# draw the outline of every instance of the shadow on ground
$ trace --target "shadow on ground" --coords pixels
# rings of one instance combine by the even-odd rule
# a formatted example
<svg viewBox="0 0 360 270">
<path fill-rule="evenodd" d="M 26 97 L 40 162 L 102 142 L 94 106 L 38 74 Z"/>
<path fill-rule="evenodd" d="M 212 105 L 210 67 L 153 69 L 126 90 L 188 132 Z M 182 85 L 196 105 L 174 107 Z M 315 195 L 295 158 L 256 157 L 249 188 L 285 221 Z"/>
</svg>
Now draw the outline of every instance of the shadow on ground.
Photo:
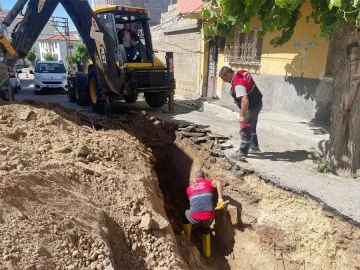
<svg viewBox="0 0 360 270">
<path fill-rule="evenodd" d="M 290 150 L 292 151 L 274 152 L 266 152 L 256 153 L 249 155 L 249 158 L 260 159 L 266 159 L 274 161 L 280 161 L 293 162 L 293 163 L 302 161 L 307 160 L 315 160 L 314 153 L 304 150 Z"/>
</svg>

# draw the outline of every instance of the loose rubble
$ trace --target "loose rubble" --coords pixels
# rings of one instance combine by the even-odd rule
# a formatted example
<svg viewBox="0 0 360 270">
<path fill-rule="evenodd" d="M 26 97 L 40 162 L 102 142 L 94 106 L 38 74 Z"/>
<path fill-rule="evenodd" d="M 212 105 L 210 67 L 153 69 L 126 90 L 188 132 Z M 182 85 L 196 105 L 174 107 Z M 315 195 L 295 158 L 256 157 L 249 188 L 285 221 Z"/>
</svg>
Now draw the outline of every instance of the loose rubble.
<svg viewBox="0 0 360 270">
<path fill-rule="evenodd" d="M 89 117 L 53 104 L 26 103 L 22 104 L 0 104 L 0 269 L 46 270 L 51 269 L 103 269 L 108 270 L 127 269 L 207 269 L 359 269 L 360 255 L 359 247 L 360 229 L 339 220 L 333 215 L 325 212 L 314 202 L 267 184 L 254 171 L 242 168 L 242 164 L 224 157 L 224 150 L 232 147 L 227 137 L 220 134 L 214 134 L 208 129 L 190 124 L 180 125 L 165 122 L 144 112 L 132 112 L 122 115 L 114 115 L 110 119 Z M 181 226 L 181 217 L 188 204 L 185 190 L 194 172 L 201 167 L 209 177 L 223 181 L 224 197 L 231 204 L 225 209 L 217 211 L 212 236 L 212 255 L 209 259 L 202 256 L 201 235 L 195 228 L 190 242 L 183 237 Z"/>
<path fill-rule="evenodd" d="M 111 123 L 118 123 L 112 128 L 107 126 L 106 120 L 100 121 L 84 117 L 72 111 L 67 111 L 55 105 L 44 105 L 2 104 L 0 108 L 0 213 L 0 269 L 152 269 L 166 265 L 185 269 L 186 265 L 178 254 L 172 231 L 163 208 L 162 195 L 152 168 L 154 159 L 151 149 L 146 148 L 136 137 L 136 128 L 132 131 L 132 126 L 137 124 L 145 130 L 152 129 L 155 122 L 148 121 L 148 115 L 120 116 Z M 154 142 L 163 136 L 149 131 L 144 139 Z M 160 133 L 162 123 L 158 124 Z M 130 118 L 132 123 L 127 125 Z"/>
</svg>

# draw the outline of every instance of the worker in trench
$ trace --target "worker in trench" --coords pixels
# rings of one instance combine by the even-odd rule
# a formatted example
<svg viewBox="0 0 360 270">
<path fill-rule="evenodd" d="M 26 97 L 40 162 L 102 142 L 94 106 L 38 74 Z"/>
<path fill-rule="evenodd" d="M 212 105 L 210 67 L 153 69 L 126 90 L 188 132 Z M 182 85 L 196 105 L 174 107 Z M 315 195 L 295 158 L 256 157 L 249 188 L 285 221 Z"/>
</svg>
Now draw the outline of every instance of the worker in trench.
<svg viewBox="0 0 360 270">
<path fill-rule="evenodd" d="M 205 174 L 201 169 L 195 173 L 195 182 L 187 188 L 187 193 L 190 203 L 190 209 L 186 210 L 183 219 L 183 227 L 186 238 L 190 241 L 192 226 L 201 226 L 202 232 L 202 236 L 203 250 L 205 257 L 210 257 L 211 253 L 210 237 L 211 233 L 211 229 L 210 227 L 215 217 L 215 210 L 224 208 L 230 201 L 223 201 L 223 194 L 222 183 L 219 181 L 205 178 Z M 216 188 L 218 199 L 216 206 L 214 204 L 214 192 Z"/>
</svg>

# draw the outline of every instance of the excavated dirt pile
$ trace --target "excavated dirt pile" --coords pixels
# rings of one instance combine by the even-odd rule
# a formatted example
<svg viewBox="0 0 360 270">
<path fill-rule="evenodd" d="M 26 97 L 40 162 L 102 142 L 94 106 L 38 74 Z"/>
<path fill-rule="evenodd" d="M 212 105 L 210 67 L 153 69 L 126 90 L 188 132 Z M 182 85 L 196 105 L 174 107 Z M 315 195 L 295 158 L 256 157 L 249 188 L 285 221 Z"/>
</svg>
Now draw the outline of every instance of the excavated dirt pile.
<svg viewBox="0 0 360 270">
<path fill-rule="evenodd" d="M 360 269 L 360 229 L 338 219 L 335 213 L 324 212 L 319 204 L 269 184 L 269 179 L 260 179 L 255 172 L 242 169 L 241 163 L 231 161 L 224 157 L 222 149 L 231 147 L 223 136 L 211 133 L 206 127 L 197 127 L 188 123 L 177 125 L 164 122 L 143 112 L 132 112 L 107 119 L 95 119 L 61 107 L 54 104 L 21 103 L 17 104 L 0 104 L 0 269 L 24 269 L 28 270 L 49 269 L 193 269 L 235 269 L 239 270 L 262 269 L 294 270 L 301 269 L 342 269 Z M 200 168 L 209 176 L 223 182 L 225 199 L 230 201 L 228 208 L 216 212 L 215 224 L 212 228 L 212 254 L 209 259 L 202 255 L 201 232 L 194 228 L 190 243 L 182 234 L 181 217 L 188 205 L 185 190 L 195 171 Z"/>
<path fill-rule="evenodd" d="M 0 104 L 0 269 L 152 269 L 166 265 L 175 268 L 187 268 L 178 253 L 171 228 L 164 211 L 162 197 L 153 168 L 154 158 L 152 152 L 139 142 L 137 136 L 151 145 L 171 143 L 171 136 L 164 136 L 167 127 L 158 121 L 150 122 L 144 114 L 130 114 L 116 118 L 111 121 L 117 129 L 106 126 L 107 120 L 95 122 L 72 111 L 68 111 L 53 104 L 49 105 L 29 104 Z M 137 134 L 138 130 L 142 130 L 141 135 Z"/>
</svg>

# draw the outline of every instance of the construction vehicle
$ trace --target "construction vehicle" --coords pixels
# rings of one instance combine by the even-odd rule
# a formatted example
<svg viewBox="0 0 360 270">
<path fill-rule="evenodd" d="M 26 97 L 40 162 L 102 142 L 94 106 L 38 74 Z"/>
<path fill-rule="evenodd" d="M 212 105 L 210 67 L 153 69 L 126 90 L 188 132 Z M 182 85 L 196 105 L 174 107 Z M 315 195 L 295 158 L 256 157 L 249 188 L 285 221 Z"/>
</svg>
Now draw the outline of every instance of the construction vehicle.
<svg viewBox="0 0 360 270">
<path fill-rule="evenodd" d="M 89 53 L 92 62 L 86 72 L 77 72 L 76 75 L 68 77 L 69 87 L 68 96 L 70 101 L 75 101 L 80 105 L 86 105 L 90 103 L 96 113 L 110 114 L 112 101 L 121 99 L 131 103 L 136 101 L 139 93 L 143 93 L 146 101 L 149 106 L 156 108 L 163 106 L 168 101 L 170 111 L 173 110 L 173 106 L 175 83 L 173 72 L 173 62 L 172 53 L 166 53 L 166 64 L 162 63 L 154 54 L 148 20 L 148 9 L 113 5 L 100 6 L 93 11 L 88 2 L 83 0 L 18 0 L 1 23 L 0 28 L 0 49 L 3 53 L 4 57 L 0 66 L 0 84 L 5 82 L 5 68 L 14 66 L 17 59 L 24 58 L 28 53 L 53 13 L 57 5 L 61 3 L 76 27 Z M 136 40 L 134 46 L 135 55 L 130 59 L 117 33 L 126 23 L 130 24 L 136 34 Z M 13 30 L 11 43 L 5 38 L 4 29 L 10 25 L 18 14 L 23 11 L 26 4 L 26 9 L 21 22 Z"/>
</svg>

